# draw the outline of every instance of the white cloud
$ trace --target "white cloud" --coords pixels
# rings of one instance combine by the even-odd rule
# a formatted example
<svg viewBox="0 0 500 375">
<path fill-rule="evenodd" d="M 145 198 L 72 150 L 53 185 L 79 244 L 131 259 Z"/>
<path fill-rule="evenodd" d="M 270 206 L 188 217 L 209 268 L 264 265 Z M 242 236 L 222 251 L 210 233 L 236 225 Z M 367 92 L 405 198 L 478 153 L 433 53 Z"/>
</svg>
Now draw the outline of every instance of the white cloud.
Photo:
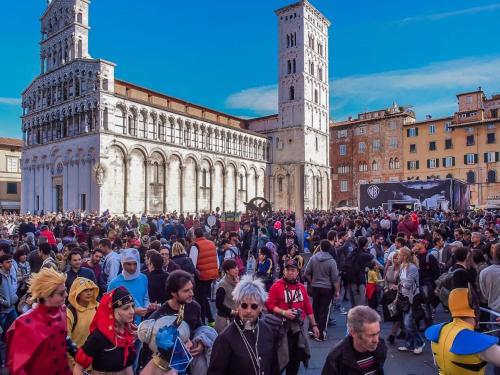
<svg viewBox="0 0 500 375">
<path fill-rule="evenodd" d="M 4 97 L 0 97 L 0 104 L 13 105 L 20 105 L 22 101 L 21 100 L 20 98 L 14 98 Z"/>
<path fill-rule="evenodd" d="M 500 9 L 500 3 L 495 3 L 497 4 L 493 4 L 462 9 L 454 11 L 417 16 L 404 18 L 398 23 L 407 23 L 425 21 L 436 21 L 452 17 L 467 15 L 471 15 L 484 12 L 494 11 Z"/>
<path fill-rule="evenodd" d="M 330 82 L 332 109 L 336 119 L 367 110 L 372 110 L 388 107 L 394 100 L 400 104 L 413 104 L 419 117 L 431 114 L 435 116 L 452 112 L 456 106 L 456 100 L 455 95 L 461 91 L 472 90 L 482 85 L 486 90 L 499 90 L 498 78 L 500 74 L 500 56 L 484 56 L 486 57 L 467 58 L 429 64 L 425 66 L 410 69 L 398 70 L 361 75 L 356 75 L 335 79 Z M 228 97 L 226 101 L 226 107 L 250 110 L 258 114 L 265 114 L 276 113 L 277 107 L 278 89 L 276 85 L 268 85 L 243 90 Z"/>
<path fill-rule="evenodd" d="M 246 89 L 231 95 L 225 100 L 226 107 L 234 109 L 236 108 L 241 109 L 247 109 L 259 114 L 265 114 L 276 113 L 278 106 L 278 90 L 277 85 L 269 85 Z"/>
</svg>

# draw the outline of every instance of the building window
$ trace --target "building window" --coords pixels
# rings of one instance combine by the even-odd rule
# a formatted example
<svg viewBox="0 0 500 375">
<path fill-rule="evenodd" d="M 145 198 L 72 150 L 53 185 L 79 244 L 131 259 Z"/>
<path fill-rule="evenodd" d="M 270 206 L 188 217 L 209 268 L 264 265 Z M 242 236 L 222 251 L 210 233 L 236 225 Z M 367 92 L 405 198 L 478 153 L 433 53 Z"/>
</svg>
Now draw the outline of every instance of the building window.
<svg viewBox="0 0 500 375">
<path fill-rule="evenodd" d="M 366 134 L 366 126 L 361 126 L 356 129 L 356 135 L 362 135 Z"/>
<path fill-rule="evenodd" d="M 359 171 L 362 172 L 366 172 L 368 169 L 368 164 L 365 162 L 361 162 L 359 165 Z"/>
<path fill-rule="evenodd" d="M 18 191 L 17 186 L 17 182 L 7 182 L 6 187 L 7 185 L 7 194 L 17 194 Z"/>
<path fill-rule="evenodd" d="M 348 181 L 344 180 L 341 180 L 340 183 L 340 191 L 343 192 L 347 192 L 348 190 Z"/>
<path fill-rule="evenodd" d="M 472 127 L 468 127 L 467 126 L 466 131 L 468 134 L 473 134 L 474 132 L 474 128 Z"/>
<path fill-rule="evenodd" d="M 466 99 L 466 104 L 472 104 L 472 96 L 467 96 Z"/>
<path fill-rule="evenodd" d="M 392 120 L 389 122 L 389 126 L 390 130 L 395 130 L 397 126 L 397 125 L 396 121 Z"/>
<path fill-rule="evenodd" d="M 468 135 L 466 138 L 466 146 L 471 146 L 475 144 L 475 142 L 474 135 Z"/>
<path fill-rule="evenodd" d="M 372 131 L 375 132 L 379 132 L 380 128 L 379 124 L 375 124 L 373 125 L 372 126 Z"/>
<path fill-rule="evenodd" d="M 438 168 L 439 166 L 439 159 L 434 158 L 432 159 L 428 159 L 427 162 L 427 168 L 432 169 Z"/>
<path fill-rule="evenodd" d="M 431 151 L 435 151 L 436 149 L 436 143 L 435 141 L 431 141 L 430 143 L 429 141 L 429 150 Z"/>
<path fill-rule="evenodd" d="M 205 169 L 203 169 L 202 172 L 201 187 L 203 188 L 207 188 L 207 170 Z"/>
<path fill-rule="evenodd" d="M 294 100 L 295 94 L 294 90 L 294 86 L 290 86 L 289 93 L 289 100 Z"/>
<path fill-rule="evenodd" d="M 451 132 L 453 129 L 451 125 L 452 125 L 451 122 L 446 122 L 445 125 L 445 132 Z"/>
<path fill-rule="evenodd" d="M 477 162 L 477 154 L 467 154 L 465 155 L 464 156 L 464 164 L 469 165 L 476 164 Z"/>
<path fill-rule="evenodd" d="M 407 137 L 417 137 L 418 135 L 418 128 L 412 127 L 413 128 L 408 128 L 407 131 Z"/>
<path fill-rule="evenodd" d="M 366 147 L 366 146 L 365 142 L 359 142 L 358 147 L 359 153 L 365 153 Z"/>
<path fill-rule="evenodd" d="M 394 149 L 398 148 L 398 139 L 396 137 L 392 137 L 390 140 L 390 146 L 393 150 Z"/>
<path fill-rule="evenodd" d="M 315 90 L 314 93 L 314 100 L 315 104 L 318 104 L 319 100 L 319 97 L 318 90 Z"/>
<path fill-rule="evenodd" d="M 495 108 L 490 110 L 490 114 L 492 118 L 497 118 L 498 116 L 498 108 Z"/>
<path fill-rule="evenodd" d="M 466 175 L 466 182 L 470 184 L 475 183 L 476 179 L 475 172 L 473 171 L 468 171 Z"/>
<path fill-rule="evenodd" d="M 372 144 L 372 148 L 374 152 L 380 151 L 381 146 L 380 141 L 381 140 L 375 139 Z"/>
<path fill-rule="evenodd" d="M 410 144 L 409 152 L 412 153 L 416 153 L 416 144 Z"/>
<path fill-rule="evenodd" d="M 343 138 L 347 137 L 347 129 L 342 129 L 344 130 L 338 130 L 337 133 L 337 138 Z"/>
<path fill-rule="evenodd" d="M 453 174 L 449 173 L 448 173 L 445 178 L 448 179 L 449 179 L 453 178 Z"/>
<path fill-rule="evenodd" d="M 484 155 L 484 162 L 487 163 L 491 163 L 498 162 L 499 160 L 499 152 L 485 152 Z"/>
<path fill-rule="evenodd" d="M 487 174 L 487 182 L 490 183 L 495 183 L 496 181 L 496 171 L 494 170 L 489 170 Z"/>
<path fill-rule="evenodd" d="M 452 140 L 453 139 L 446 139 L 445 142 L 445 149 L 451 149 L 453 147 Z"/>
<path fill-rule="evenodd" d="M 429 127 L 429 134 L 432 135 L 436 133 L 436 125 L 434 124 L 430 124 Z"/>
<path fill-rule="evenodd" d="M 315 146 L 317 152 L 319 150 L 319 146 L 318 139 L 316 136 L 315 141 Z"/>
<path fill-rule="evenodd" d="M 347 148 L 345 144 L 341 144 L 340 146 L 339 144 L 339 155 L 344 156 L 342 155 L 346 155 Z"/>
<path fill-rule="evenodd" d="M 81 210 L 86 211 L 86 194 L 81 194 L 80 201 L 80 206 Z"/>
<path fill-rule="evenodd" d="M 287 74 L 291 74 L 292 70 L 292 65 L 291 60 L 288 60 L 287 63 Z"/>
<path fill-rule="evenodd" d="M 419 169 L 419 161 L 417 160 L 415 161 L 408 161 L 407 164 L 407 168 L 410 170 L 415 170 Z"/>
<path fill-rule="evenodd" d="M 443 167 L 451 167 L 455 166 L 455 157 L 447 157 L 443 158 Z"/>
<path fill-rule="evenodd" d="M 337 167 L 337 173 L 340 174 L 344 174 L 349 173 L 350 168 L 349 165 L 341 165 Z"/>
<path fill-rule="evenodd" d="M 279 177 L 278 180 L 278 191 L 281 192 L 283 191 L 283 177 Z"/>
<path fill-rule="evenodd" d="M 14 157 L 7 157 L 7 172 L 13 173 L 17 173 L 19 170 L 18 158 Z"/>
<path fill-rule="evenodd" d="M 488 133 L 487 136 L 487 143 L 490 144 L 494 144 L 496 141 L 495 137 L 495 133 Z"/>
<path fill-rule="evenodd" d="M 372 171 L 378 171 L 379 169 L 379 165 L 378 161 L 375 161 L 375 159 L 372 163 Z"/>
<path fill-rule="evenodd" d="M 497 127 L 496 126 L 493 122 L 493 124 L 488 124 L 487 127 L 488 130 L 493 130 Z M 496 111 L 495 113 L 497 113 Z M 496 115 L 495 117 L 497 117 Z"/>
</svg>

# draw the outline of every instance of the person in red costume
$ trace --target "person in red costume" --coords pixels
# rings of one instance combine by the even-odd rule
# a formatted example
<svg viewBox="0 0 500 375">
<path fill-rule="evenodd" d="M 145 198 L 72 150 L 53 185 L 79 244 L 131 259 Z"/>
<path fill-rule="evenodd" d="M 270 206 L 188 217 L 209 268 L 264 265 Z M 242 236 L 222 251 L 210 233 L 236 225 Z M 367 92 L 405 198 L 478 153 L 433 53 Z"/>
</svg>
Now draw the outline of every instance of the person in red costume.
<svg viewBox="0 0 500 375">
<path fill-rule="evenodd" d="M 134 346 L 136 328 L 133 324 L 134 316 L 134 300 L 126 288 L 119 287 L 103 295 L 96 313 L 90 326 L 90 334 L 85 343 L 78 351 L 75 358 L 76 364 L 73 371 L 73 375 L 83 375 L 86 368 L 92 367 L 92 375 L 99 375 L 111 373 L 118 375 L 133 375 L 132 367 L 136 354 Z"/>
<path fill-rule="evenodd" d="M 71 371 L 68 365 L 66 339 L 67 335 L 66 320 L 66 309 L 64 305 L 67 294 L 65 285 L 66 275 L 49 268 L 44 268 L 38 273 L 31 276 L 29 291 L 33 300 L 37 302 L 32 309 L 18 318 L 7 332 L 7 364 L 10 375 L 54 374 L 65 375 L 71 375 Z"/>
</svg>

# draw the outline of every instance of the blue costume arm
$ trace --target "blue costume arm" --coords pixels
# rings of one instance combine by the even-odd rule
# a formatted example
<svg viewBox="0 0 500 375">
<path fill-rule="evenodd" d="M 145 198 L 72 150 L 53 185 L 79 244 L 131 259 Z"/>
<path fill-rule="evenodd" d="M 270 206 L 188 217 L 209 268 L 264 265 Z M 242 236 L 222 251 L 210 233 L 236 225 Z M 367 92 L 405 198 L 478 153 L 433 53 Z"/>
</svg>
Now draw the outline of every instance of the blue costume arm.
<svg viewBox="0 0 500 375">
<path fill-rule="evenodd" d="M 468 355 L 477 354 L 482 352 L 486 350 L 490 347 L 498 342 L 498 338 L 492 336 L 469 330 L 465 329 L 457 334 L 450 350 L 453 353 L 457 355 Z"/>
</svg>

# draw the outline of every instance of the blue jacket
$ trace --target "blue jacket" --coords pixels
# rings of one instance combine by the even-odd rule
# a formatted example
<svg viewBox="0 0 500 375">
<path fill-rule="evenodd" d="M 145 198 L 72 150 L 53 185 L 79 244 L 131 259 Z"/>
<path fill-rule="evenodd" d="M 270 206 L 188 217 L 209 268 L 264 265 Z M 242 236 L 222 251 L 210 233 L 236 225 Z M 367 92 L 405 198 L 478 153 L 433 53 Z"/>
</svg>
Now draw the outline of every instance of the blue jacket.
<svg viewBox="0 0 500 375">
<path fill-rule="evenodd" d="M 143 308 L 147 308 L 150 303 L 148 291 L 148 280 L 146 276 L 141 273 L 137 278 L 130 280 L 125 280 L 123 274 L 120 274 L 109 283 L 108 288 L 108 292 L 118 287 L 122 286 L 126 288 L 132 296 L 134 300 L 135 307 Z M 141 322 L 141 316 L 136 315 L 134 320 L 137 325 Z"/>
<path fill-rule="evenodd" d="M 92 269 L 81 267 L 78 272 L 74 272 L 71 268 L 66 272 L 67 276 L 67 278 L 65 284 L 68 291 L 71 289 L 71 286 L 76 278 L 79 277 L 83 277 L 88 279 L 92 281 L 97 285 L 97 281 L 94 273 Z"/>
<path fill-rule="evenodd" d="M 1 282 L 0 287 L 0 313 L 8 313 L 14 310 L 16 304 L 18 300 L 14 283 L 15 280 L 10 273 L 8 275 L 2 271 L 0 271 Z"/>
</svg>

